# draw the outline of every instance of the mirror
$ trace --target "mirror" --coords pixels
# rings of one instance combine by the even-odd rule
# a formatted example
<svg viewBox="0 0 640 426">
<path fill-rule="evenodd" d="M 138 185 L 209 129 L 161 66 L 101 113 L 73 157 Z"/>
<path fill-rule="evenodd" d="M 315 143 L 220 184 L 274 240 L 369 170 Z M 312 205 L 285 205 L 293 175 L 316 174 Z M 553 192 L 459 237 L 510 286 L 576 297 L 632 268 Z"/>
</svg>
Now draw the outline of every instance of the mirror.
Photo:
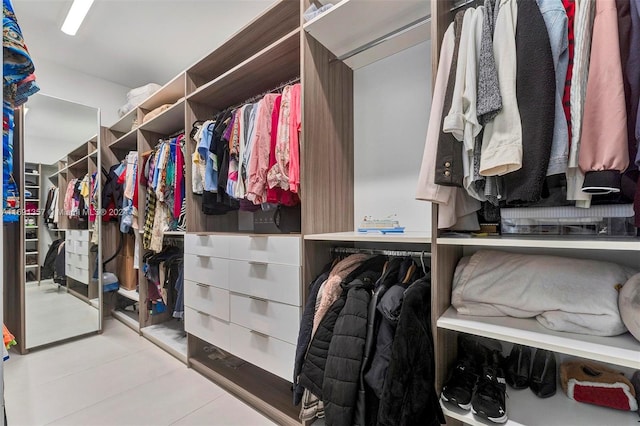
<svg viewBox="0 0 640 426">
<path fill-rule="evenodd" d="M 24 109 L 24 142 L 23 185 L 24 191 L 23 240 L 25 320 L 25 345 L 28 349 L 95 332 L 101 329 L 101 307 L 102 303 L 100 253 L 98 244 L 101 226 L 96 213 L 100 211 L 100 204 L 99 109 L 37 93 L 30 98 Z"/>
</svg>

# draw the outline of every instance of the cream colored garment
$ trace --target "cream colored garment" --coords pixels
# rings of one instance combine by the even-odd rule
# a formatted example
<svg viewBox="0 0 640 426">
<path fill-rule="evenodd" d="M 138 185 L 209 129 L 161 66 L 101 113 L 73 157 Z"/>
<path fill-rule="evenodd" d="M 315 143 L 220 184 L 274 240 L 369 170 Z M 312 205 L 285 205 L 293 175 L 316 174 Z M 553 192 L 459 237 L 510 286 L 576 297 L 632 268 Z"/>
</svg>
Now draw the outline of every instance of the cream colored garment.
<svg viewBox="0 0 640 426">
<path fill-rule="evenodd" d="M 443 132 L 452 133 L 455 138 L 463 143 L 463 153 L 462 158 L 464 175 L 463 184 L 467 194 L 480 201 L 487 201 L 483 190 L 478 192 L 473 182 L 474 168 L 473 158 L 476 138 L 483 128 L 479 122 L 476 109 L 478 88 L 477 86 L 484 14 L 484 5 L 476 9 L 470 8 L 465 12 L 461 37 L 452 102 L 452 107 L 443 121 Z"/>
<path fill-rule="evenodd" d="M 517 0 L 501 0 L 498 15 L 496 20 L 494 38 L 494 52 L 498 74 L 500 90 L 503 105 L 501 111 L 496 115 L 495 119 L 486 124 L 482 144 L 480 168 L 480 176 L 500 176 L 518 170 L 522 167 L 522 129 L 516 95 L 516 53 L 515 38 L 517 18 Z"/>
<path fill-rule="evenodd" d="M 454 227 L 460 218 L 469 216 L 480 208 L 480 203 L 467 195 L 463 190 L 454 187 L 437 185 L 434 180 L 435 176 L 434 172 L 435 168 L 438 142 L 442 118 L 445 93 L 452 60 L 455 41 L 453 22 L 445 33 L 441 48 L 440 59 L 433 92 L 431 109 L 423 157 L 415 199 L 433 202 L 439 204 L 438 223 L 438 229 L 446 229 Z M 475 226 L 472 222 L 468 230 L 474 230 L 478 229 L 477 219 L 475 219 Z"/>
<path fill-rule="evenodd" d="M 143 120 L 143 124 L 153 119 L 161 114 L 165 111 L 172 107 L 172 104 L 165 104 L 161 106 L 154 109 L 144 116 Z"/>
<path fill-rule="evenodd" d="M 583 192 L 584 175 L 579 167 L 578 162 L 583 117 L 590 58 L 591 38 L 595 8 L 592 0 L 576 0 L 575 5 L 576 9 L 575 13 L 574 34 L 575 45 L 570 94 L 571 112 L 571 127 L 572 135 L 567 174 L 567 200 L 576 201 L 576 207 L 589 208 L 591 203 L 591 194 Z"/>
<path fill-rule="evenodd" d="M 344 278 L 366 260 L 368 256 L 364 254 L 353 254 L 341 261 L 333 268 L 327 281 L 323 286 L 323 291 L 320 303 L 314 315 L 312 334 L 312 338 L 322 320 L 332 304 L 342 295 L 342 288 L 341 283 Z"/>
</svg>

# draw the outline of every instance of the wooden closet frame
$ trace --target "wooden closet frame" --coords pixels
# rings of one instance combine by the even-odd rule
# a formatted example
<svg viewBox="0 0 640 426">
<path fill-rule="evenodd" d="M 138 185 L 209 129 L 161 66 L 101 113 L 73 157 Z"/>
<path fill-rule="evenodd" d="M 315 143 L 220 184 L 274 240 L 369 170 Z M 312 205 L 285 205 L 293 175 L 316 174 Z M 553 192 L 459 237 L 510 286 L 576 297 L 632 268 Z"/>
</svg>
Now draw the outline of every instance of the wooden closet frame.
<svg viewBox="0 0 640 426">
<path fill-rule="evenodd" d="M 542 250 L 566 249 L 619 251 L 630 257 L 640 251 L 638 239 L 622 242 L 596 240 L 576 243 L 559 239 L 543 241 L 524 238 L 453 239 L 440 237 L 437 227 L 438 208 L 433 204 L 431 230 L 432 238 L 387 238 L 361 237 L 352 232 L 354 228 L 354 120 L 353 71 L 306 31 L 302 13 L 311 4 L 311 0 L 283 0 L 276 3 L 214 50 L 181 73 L 111 127 L 101 130 L 103 165 L 108 166 L 122 159 L 128 150 L 138 150 L 139 154 L 151 149 L 158 138 L 183 128 L 187 135 L 185 139 L 187 218 L 187 233 L 238 232 L 238 215 L 208 216 L 201 213 L 199 196 L 192 194 L 190 156 L 196 147 L 188 137 L 193 122 L 212 118 L 214 113 L 272 88 L 294 77 L 300 77 L 302 86 L 302 131 L 300 144 L 302 211 L 303 266 L 302 291 L 305 299 L 308 284 L 330 257 L 329 248 L 336 245 L 431 250 L 432 296 L 431 310 L 436 362 L 436 389 L 440 391 L 448 370 L 457 357 L 457 331 L 438 326 L 438 322 L 451 305 L 451 288 L 454 269 L 466 246 L 495 246 Z M 291 415 L 291 401 L 266 402 L 257 395 L 269 391 L 272 378 L 268 373 L 257 375 L 252 386 L 243 385 L 241 378 L 215 371 L 193 357 L 195 348 L 194 336 L 188 335 L 187 364 L 245 401 L 280 424 L 300 424 Z M 435 83 L 442 39 L 457 9 L 470 6 L 475 1 L 425 0 L 425 5 L 431 8 L 430 27 L 432 74 Z M 117 245 L 117 226 L 105 225 L 102 235 L 105 253 L 113 253 Z M 141 315 L 137 325 L 129 320 L 128 325 L 141 334 L 142 327 L 164 321 L 165 317 L 159 316 L 148 320 Z M 140 124 L 148 112 L 165 103 L 175 104 L 148 123 Z M 448 413 L 448 424 L 459 424 L 462 419 L 476 425 L 482 423 Z M 146 281 L 140 273 L 140 300 L 146 300 Z M 144 191 L 140 191 L 140 229 L 143 225 Z M 115 273 L 115 264 L 111 263 L 106 269 Z M 352 0 L 342 0 L 341 6 Z M 134 118 L 139 123 L 132 128 Z M 568 355 L 577 353 L 567 349 Z"/>
</svg>

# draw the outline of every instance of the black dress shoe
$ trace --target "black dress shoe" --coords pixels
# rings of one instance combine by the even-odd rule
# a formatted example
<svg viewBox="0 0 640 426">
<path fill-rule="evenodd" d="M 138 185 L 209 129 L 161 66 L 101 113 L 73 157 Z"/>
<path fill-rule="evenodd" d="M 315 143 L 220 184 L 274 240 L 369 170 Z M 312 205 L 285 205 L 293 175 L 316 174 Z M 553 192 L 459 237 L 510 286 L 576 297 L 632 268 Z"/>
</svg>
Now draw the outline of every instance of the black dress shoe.
<svg viewBox="0 0 640 426">
<path fill-rule="evenodd" d="M 555 353 L 545 350 L 538 349 L 536 352 L 531 370 L 530 381 L 530 387 L 536 396 L 543 398 L 547 398 L 552 396 L 556 393 L 557 377 L 557 371 Z"/>
<path fill-rule="evenodd" d="M 529 375 L 531 364 L 531 348 L 520 345 L 514 345 L 506 362 L 506 381 L 513 389 L 524 389 L 528 387 L 530 379 Z"/>
</svg>

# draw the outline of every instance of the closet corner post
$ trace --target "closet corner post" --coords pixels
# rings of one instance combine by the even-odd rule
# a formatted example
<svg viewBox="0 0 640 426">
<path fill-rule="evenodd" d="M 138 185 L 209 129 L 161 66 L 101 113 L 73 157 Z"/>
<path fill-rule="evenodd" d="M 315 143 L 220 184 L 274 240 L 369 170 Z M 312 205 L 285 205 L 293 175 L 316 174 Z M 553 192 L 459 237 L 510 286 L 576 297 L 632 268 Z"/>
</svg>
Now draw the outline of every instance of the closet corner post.
<svg viewBox="0 0 640 426">
<path fill-rule="evenodd" d="M 308 34 L 304 34 L 303 53 L 303 130 L 301 160 L 302 177 L 301 182 L 301 193 L 308 195 L 303 199 L 302 226 L 302 234 L 347 231 L 353 230 L 354 200 L 353 193 L 354 189 L 353 98 L 353 71 L 343 63 L 335 60 L 335 56 Z"/>
</svg>

